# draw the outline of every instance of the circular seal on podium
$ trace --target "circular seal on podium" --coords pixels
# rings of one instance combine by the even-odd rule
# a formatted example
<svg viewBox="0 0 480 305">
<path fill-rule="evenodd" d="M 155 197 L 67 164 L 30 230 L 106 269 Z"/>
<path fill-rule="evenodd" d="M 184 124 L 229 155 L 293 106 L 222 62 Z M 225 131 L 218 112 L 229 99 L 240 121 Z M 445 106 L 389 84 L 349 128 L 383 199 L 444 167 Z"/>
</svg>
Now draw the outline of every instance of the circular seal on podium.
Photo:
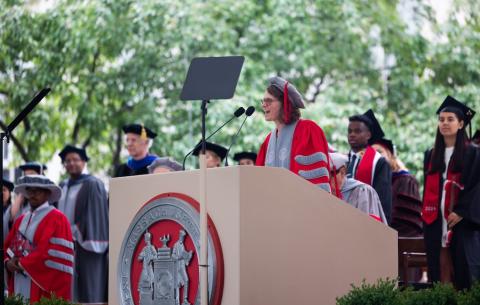
<svg viewBox="0 0 480 305">
<path fill-rule="evenodd" d="M 129 226 L 123 240 L 119 255 L 117 280 L 119 291 L 119 298 L 122 305 L 177 305 L 200 304 L 199 262 L 200 238 L 199 211 L 199 203 L 192 198 L 183 194 L 173 193 L 167 193 L 156 196 L 144 204 L 137 213 Z M 208 221 L 208 282 L 209 304 L 220 305 L 222 295 L 224 275 L 223 258 L 220 241 L 213 222 L 209 216 Z"/>
</svg>

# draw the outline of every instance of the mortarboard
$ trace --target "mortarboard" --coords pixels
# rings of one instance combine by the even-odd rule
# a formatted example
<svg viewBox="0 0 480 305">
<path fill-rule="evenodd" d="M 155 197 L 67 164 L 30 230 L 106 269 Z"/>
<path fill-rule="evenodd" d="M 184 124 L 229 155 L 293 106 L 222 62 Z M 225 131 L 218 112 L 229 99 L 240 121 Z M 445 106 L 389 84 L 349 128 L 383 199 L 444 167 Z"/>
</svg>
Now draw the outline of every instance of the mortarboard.
<svg viewBox="0 0 480 305">
<path fill-rule="evenodd" d="M 27 162 L 24 164 L 19 166 L 19 167 L 22 171 L 29 170 L 33 170 L 37 172 L 38 174 L 42 174 L 47 168 L 47 166 L 35 161 L 30 161 L 32 162 Z"/>
<path fill-rule="evenodd" d="M 384 138 L 380 138 L 382 139 L 377 139 L 374 143 L 374 144 L 378 144 L 389 150 L 392 154 L 393 155 L 395 155 L 395 149 L 392 141 L 388 139 Z"/>
<path fill-rule="evenodd" d="M 436 112 L 437 115 L 441 113 L 442 112 L 452 112 L 458 115 L 460 119 L 464 121 L 465 126 L 469 125 L 469 124 L 471 120 L 474 116 L 476 112 L 472 109 L 463 103 L 450 96 L 447 96 Z"/>
<path fill-rule="evenodd" d="M 62 161 L 63 162 L 64 162 L 67 155 L 67 154 L 72 153 L 76 153 L 80 156 L 82 160 L 87 161 L 89 160 L 89 157 L 88 157 L 85 149 L 76 147 L 71 145 L 66 145 L 58 155 L 59 155 Z"/>
<path fill-rule="evenodd" d="M 247 152 L 243 151 L 245 152 L 240 152 L 235 154 L 233 158 L 234 160 L 238 162 L 242 159 L 249 159 L 253 161 L 254 162 L 256 162 L 257 154 L 253 152 Z"/>
<path fill-rule="evenodd" d="M 140 135 L 141 137 L 146 139 L 147 138 L 153 139 L 158 135 L 150 129 L 146 127 L 142 124 L 130 124 L 122 127 L 122 130 L 126 133 L 132 133 Z"/>
<path fill-rule="evenodd" d="M 224 147 L 220 145 L 210 142 L 206 142 L 206 150 L 209 150 L 214 152 L 221 158 L 222 162 L 223 160 L 226 156 L 227 152 L 227 149 Z M 198 156 L 202 148 L 200 143 L 198 143 L 192 154 L 195 156 Z"/>
<path fill-rule="evenodd" d="M 385 134 L 384 133 L 377 119 L 376 118 L 372 109 L 369 109 L 368 111 L 361 115 L 353 116 L 355 117 L 354 121 L 360 121 L 366 124 L 369 129 L 371 133 L 371 137 L 369 140 L 370 144 L 375 142 L 379 139 L 383 138 Z"/>
</svg>

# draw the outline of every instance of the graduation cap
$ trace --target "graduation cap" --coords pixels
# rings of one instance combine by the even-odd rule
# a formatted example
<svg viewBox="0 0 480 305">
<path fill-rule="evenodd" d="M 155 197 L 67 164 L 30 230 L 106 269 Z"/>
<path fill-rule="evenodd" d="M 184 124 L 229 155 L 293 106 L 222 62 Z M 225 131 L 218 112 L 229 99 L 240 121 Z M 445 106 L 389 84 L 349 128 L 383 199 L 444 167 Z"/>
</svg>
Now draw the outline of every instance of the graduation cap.
<svg viewBox="0 0 480 305">
<path fill-rule="evenodd" d="M 28 170 L 32 170 L 38 173 L 38 174 L 42 174 L 47 168 L 47 166 L 38 162 L 34 161 L 30 161 L 32 162 L 27 162 L 24 164 L 19 166 L 19 168 L 23 171 Z"/>
<path fill-rule="evenodd" d="M 3 186 L 7 187 L 7 189 L 11 192 L 12 192 L 14 188 L 14 184 L 9 180 L 5 178 L 2 178 L 3 182 Z"/>
<path fill-rule="evenodd" d="M 374 143 L 374 144 L 378 144 L 389 150 L 392 154 L 393 155 L 395 155 L 395 149 L 392 141 L 388 139 L 384 138 L 380 138 L 382 139 L 377 139 Z"/>
<path fill-rule="evenodd" d="M 350 118 L 351 121 L 360 121 L 366 124 L 369 129 L 371 133 L 371 137 L 369 140 L 370 144 L 374 143 L 378 140 L 383 138 L 385 134 L 384 133 L 377 119 L 376 118 L 372 109 L 369 109 L 368 111 L 361 115 L 357 115 Z"/>
<path fill-rule="evenodd" d="M 459 118 L 460 119 L 464 121 L 464 125 L 466 126 L 470 123 L 476 112 L 474 110 L 467 106 L 463 103 L 448 95 L 438 109 L 436 113 L 438 115 L 442 112 L 451 112 L 457 114 Z"/>
<path fill-rule="evenodd" d="M 66 145 L 58 155 L 59 155 L 62 161 L 63 162 L 64 162 L 67 155 L 67 154 L 72 153 L 76 153 L 80 156 L 83 161 L 88 161 L 89 159 L 89 157 L 88 157 L 85 149 L 76 147 L 71 145 Z"/>
<path fill-rule="evenodd" d="M 283 104 L 283 109 L 285 121 L 286 125 L 290 123 L 290 107 L 299 108 L 305 108 L 305 106 L 301 95 L 294 85 L 291 84 L 286 80 L 280 77 L 276 76 L 268 79 L 268 86 L 273 86 L 278 89 L 282 92 L 284 97 Z"/>
<path fill-rule="evenodd" d="M 238 162 L 242 159 L 249 159 L 253 161 L 254 163 L 256 162 L 257 154 L 253 152 L 248 152 L 244 151 L 242 152 L 236 153 L 233 158 L 234 160 Z"/>
<path fill-rule="evenodd" d="M 208 150 L 212 151 L 218 155 L 221 159 L 223 162 L 223 160 L 226 156 L 227 152 L 227 149 L 224 147 L 220 145 L 210 142 L 207 141 L 206 144 L 206 150 Z M 202 147 L 201 143 L 198 143 L 192 154 L 195 156 L 198 156 L 200 152 Z"/>
<path fill-rule="evenodd" d="M 122 130 L 126 133 L 132 133 L 140 135 L 142 138 L 146 139 L 148 138 L 153 139 L 158 135 L 150 129 L 146 127 L 142 124 L 130 124 L 122 127 Z"/>
</svg>

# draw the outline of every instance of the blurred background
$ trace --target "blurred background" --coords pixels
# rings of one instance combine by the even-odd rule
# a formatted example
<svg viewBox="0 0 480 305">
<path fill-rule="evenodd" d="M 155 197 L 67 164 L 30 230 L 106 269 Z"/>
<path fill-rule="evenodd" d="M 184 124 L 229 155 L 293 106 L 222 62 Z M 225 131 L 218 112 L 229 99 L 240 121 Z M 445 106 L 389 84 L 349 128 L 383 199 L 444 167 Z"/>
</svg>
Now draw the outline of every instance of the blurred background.
<svg viewBox="0 0 480 305">
<path fill-rule="evenodd" d="M 324 130 L 330 144 L 343 153 L 348 151 L 347 134 L 348 117 L 373 108 L 387 136 L 394 141 L 399 157 L 417 178 L 422 179 L 423 152 L 433 145 L 436 128 L 436 110 L 448 93 L 480 112 L 480 2 L 463 0 L 405 0 L 401 1 L 387 0 L 226 0 L 220 1 L 166 0 L 28 1 L 0 0 L 0 125 L 4 128 L 42 87 L 51 87 L 52 91 L 14 132 L 10 143 L 4 149 L 6 175 L 12 178 L 14 168 L 29 159 L 48 164 L 47 176 L 58 182 L 63 172 L 58 153 L 66 143 L 86 147 L 90 156 L 89 171 L 107 178 L 115 166 L 125 160 L 122 125 L 135 122 L 142 123 L 159 133 L 150 151 L 160 156 L 171 156 L 179 160 L 200 140 L 200 102 L 181 102 L 179 96 L 191 58 L 199 56 L 242 55 L 246 58 L 234 99 L 226 101 L 214 101 L 209 105 L 207 134 L 229 118 L 237 107 L 254 105 L 257 111 L 246 123 L 230 155 L 243 150 L 257 151 L 265 136 L 274 126 L 264 121 L 260 103 L 269 76 L 278 75 L 288 79 L 303 93 L 307 106 L 301 115 L 317 122 Z M 236 120 L 213 138 L 214 142 L 228 146 L 241 121 Z M 480 127 L 480 114 L 473 121 L 473 131 Z M 195 168 L 196 159 L 190 157 L 186 167 Z"/>
</svg>

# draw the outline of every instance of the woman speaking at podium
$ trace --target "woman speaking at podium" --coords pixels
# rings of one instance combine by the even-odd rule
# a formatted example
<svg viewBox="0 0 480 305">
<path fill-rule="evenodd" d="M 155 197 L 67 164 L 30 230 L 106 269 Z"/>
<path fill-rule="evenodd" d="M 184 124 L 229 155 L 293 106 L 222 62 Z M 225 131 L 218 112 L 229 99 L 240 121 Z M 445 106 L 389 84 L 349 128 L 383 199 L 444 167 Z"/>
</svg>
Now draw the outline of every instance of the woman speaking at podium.
<svg viewBox="0 0 480 305">
<path fill-rule="evenodd" d="M 329 171 L 328 144 L 323 131 L 316 123 L 310 120 L 300 119 L 300 108 L 305 108 L 301 95 L 295 87 L 283 78 L 275 77 L 269 79 L 268 86 L 261 102 L 266 121 L 271 121 L 275 122 L 275 127 L 267 136 L 260 148 L 256 162 L 257 166 L 283 167 L 313 183 L 326 191 L 331 192 L 331 187 L 329 181 Z"/>
</svg>

